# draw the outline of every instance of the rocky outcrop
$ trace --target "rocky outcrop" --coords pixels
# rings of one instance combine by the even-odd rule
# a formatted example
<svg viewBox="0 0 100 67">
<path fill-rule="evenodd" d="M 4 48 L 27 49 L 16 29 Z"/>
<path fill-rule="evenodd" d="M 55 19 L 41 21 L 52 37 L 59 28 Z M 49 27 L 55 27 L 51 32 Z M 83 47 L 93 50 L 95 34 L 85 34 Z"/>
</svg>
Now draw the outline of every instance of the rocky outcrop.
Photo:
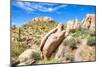
<svg viewBox="0 0 100 67">
<path fill-rule="evenodd" d="M 66 63 L 70 62 L 69 58 L 67 61 L 67 59 L 66 55 L 67 57 L 70 52 L 71 54 L 69 47 L 65 46 L 64 46 L 63 42 L 58 48 L 56 52 L 55 53 L 54 59 L 59 61 L 57 62 L 60 63 Z"/>
<path fill-rule="evenodd" d="M 96 20 L 96 15 L 94 14 L 87 14 L 85 19 L 83 19 L 81 26 L 81 27 L 86 29 L 95 30 Z"/>
<path fill-rule="evenodd" d="M 46 34 L 42 40 L 40 46 L 41 53 L 42 59 L 46 59 L 50 58 L 53 52 L 57 49 L 64 39 L 65 35 L 65 31 L 63 29 L 63 25 L 62 24 L 58 24 L 58 26 Z"/>
<path fill-rule="evenodd" d="M 75 61 L 94 61 L 95 59 L 95 49 L 96 48 L 85 45 L 80 45 L 80 46 L 76 51 L 74 57 L 75 57 Z"/>
<path fill-rule="evenodd" d="M 54 20 L 50 17 L 45 17 L 47 16 L 43 17 L 36 17 L 32 19 L 33 24 L 35 22 L 54 22 Z"/>
<path fill-rule="evenodd" d="M 73 29 L 77 30 L 79 26 L 78 21 L 76 18 L 74 21 L 69 21 L 67 22 L 67 26 L 66 30 Z"/>
</svg>

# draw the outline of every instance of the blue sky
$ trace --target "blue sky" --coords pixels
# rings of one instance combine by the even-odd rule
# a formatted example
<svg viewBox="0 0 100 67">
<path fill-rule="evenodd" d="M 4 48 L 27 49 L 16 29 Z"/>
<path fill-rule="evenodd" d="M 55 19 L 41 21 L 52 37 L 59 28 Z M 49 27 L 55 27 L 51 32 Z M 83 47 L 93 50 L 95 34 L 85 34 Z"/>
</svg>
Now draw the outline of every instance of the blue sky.
<svg viewBox="0 0 100 67">
<path fill-rule="evenodd" d="M 94 14 L 97 12 L 95 11 L 96 7 L 94 6 L 81 5 L 67 4 L 55 4 L 45 3 L 31 2 L 20 2 L 12 1 L 12 24 L 19 25 L 21 25 L 28 22 L 32 20 L 32 18 L 37 17 L 43 16 L 47 16 L 52 18 L 56 21 L 61 23 L 65 23 L 69 20 L 72 20 L 77 18 L 80 22 L 86 15 L 87 14 Z"/>
</svg>

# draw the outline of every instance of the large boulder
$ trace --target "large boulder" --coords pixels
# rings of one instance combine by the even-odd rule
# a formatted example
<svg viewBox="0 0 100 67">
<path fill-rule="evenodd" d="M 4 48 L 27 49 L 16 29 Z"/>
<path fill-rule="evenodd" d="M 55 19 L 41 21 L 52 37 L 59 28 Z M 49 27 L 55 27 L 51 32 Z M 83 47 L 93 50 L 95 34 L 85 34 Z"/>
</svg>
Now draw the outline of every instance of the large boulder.
<svg viewBox="0 0 100 67">
<path fill-rule="evenodd" d="M 65 31 L 63 29 L 63 25 L 62 24 L 58 24 L 58 26 L 52 30 L 47 33 L 43 38 L 40 45 L 41 55 L 42 58 L 47 59 L 51 57 L 51 56 L 54 52 L 55 51 L 56 51 L 60 44 L 61 44 L 65 37 Z"/>
<path fill-rule="evenodd" d="M 35 61 L 33 57 L 34 50 L 32 49 L 26 49 L 20 56 L 19 54 L 18 61 L 21 63 L 18 65 L 28 65 L 34 63 Z"/>
<path fill-rule="evenodd" d="M 60 63 L 65 63 L 70 62 L 69 58 L 67 61 L 67 56 L 69 55 L 70 51 L 69 47 L 66 46 L 62 43 L 58 48 L 56 52 L 55 53 L 54 59 L 59 61 L 57 62 Z"/>
<path fill-rule="evenodd" d="M 63 41 L 61 45 L 60 45 L 55 53 L 55 59 L 59 61 L 57 62 L 63 63 L 65 63 L 72 62 L 74 58 L 73 54 L 74 56 L 74 51 L 76 50 L 72 50 L 71 47 L 67 46 L 70 45 L 67 41 L 67 40 L 72 38 L 72 36 L 68 35 L 70 36 L 66 36 L 66 37 Z"/>
</svg>

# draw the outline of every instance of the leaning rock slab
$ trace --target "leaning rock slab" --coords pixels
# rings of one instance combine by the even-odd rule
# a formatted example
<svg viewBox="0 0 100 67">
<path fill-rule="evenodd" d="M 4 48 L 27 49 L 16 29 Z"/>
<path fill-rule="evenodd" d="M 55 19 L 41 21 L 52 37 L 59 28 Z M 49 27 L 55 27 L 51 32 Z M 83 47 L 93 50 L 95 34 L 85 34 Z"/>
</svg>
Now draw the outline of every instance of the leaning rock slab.
<svg viewBox="0 0 100 67">
<path fill-rule="evenodd" d="M 18 59 L 20 62 L 19 66 L 20 65 L 27 65 L 32 63 L 35 62 L 34 58 L 32 56 L 34 51 L 32 50 L 34 49 L 28 49 L 24 51 L 18 58 Z"/>
</svg>

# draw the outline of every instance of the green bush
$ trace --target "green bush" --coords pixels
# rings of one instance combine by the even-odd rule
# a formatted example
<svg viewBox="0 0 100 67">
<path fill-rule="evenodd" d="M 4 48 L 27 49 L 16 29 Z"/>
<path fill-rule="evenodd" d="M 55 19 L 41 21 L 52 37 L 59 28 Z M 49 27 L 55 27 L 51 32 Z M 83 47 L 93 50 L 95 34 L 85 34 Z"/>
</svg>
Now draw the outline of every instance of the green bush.
<svg viewBox="0 0 100 67">
<path fill-rule="evenodd" d="M 35 38 L 34 42 L 36 45 L 40 45 L 41 40 L 37 38 Z"/>
<path fill-rule="evenodd" d="M 66 61 L 70 61 L 73 62 L 74 60 L 74 56 L 72 54 L 68 54 L 66 57 Z"/>
<path fill-rule="evenodd" d="M 66 46 L 68 46 L 73 49 L 77 48 L 76 43 L 77 43 L 75 39 L 73 38 L 69 38 L 71 39 L 65 39 L 63 44 Z"/>
<path fill-rule="evenodd" d="M 50 60 L 42 61 L 43 64 L 46 64 L 57 63 L 57 60 L 53 58 L 48 59 Z"/>
<path fill-rule="evenodd" d="M 95 36 L 95 32 L 91 31 L 81 28 L 79 30 L 74 33 L 73 34 L 72 36 L 76 38 L 80 37 L 80 39 L 83 39 L 88 37 L 89 36 Z"/>
<path fill-rule="evenodd" d="M 40 54 L 39 52 L 34 52 L 32 56 L 34 59 L 35 60 L 37 61 L 41 59 Z"/>
<path fill-rule="evenodd" d="M 77 31 L 75 29 L 71 29 L 70 32 L 71 33 L 75 33 Z"/>
<path fill-rule="evenodd" d="M 23 51 L 24 53 L 24 50 L 28 47 L 26 45 L 22 45 L 14 44 L 12 47 L 12 57 L 18 57 Z"/>
<path fill-rule="evenodd" d="M 82 32 L 78 31 L 76 32 L 71 36 L 76 37 L 78 37 L 82 34 L 80 33 Z"/>
<path fill-rule="evenodd" d="M 96 32 L 94 31 L 90 31 L 89 34 L 90 32 L 90 36 L 96 36 Z"/>
<path fill-rule="evenodd" d="M 89 37 L 87 41 L 87 45 L 91 46 L 95 46 L 96 45 L 96 41 L 95 37 Z"/>
<path fill-rule="evenodd" d="M 78 30 L 81 34 L 89 34 L 89 30 L 79 27 Z"/>
</svg>

